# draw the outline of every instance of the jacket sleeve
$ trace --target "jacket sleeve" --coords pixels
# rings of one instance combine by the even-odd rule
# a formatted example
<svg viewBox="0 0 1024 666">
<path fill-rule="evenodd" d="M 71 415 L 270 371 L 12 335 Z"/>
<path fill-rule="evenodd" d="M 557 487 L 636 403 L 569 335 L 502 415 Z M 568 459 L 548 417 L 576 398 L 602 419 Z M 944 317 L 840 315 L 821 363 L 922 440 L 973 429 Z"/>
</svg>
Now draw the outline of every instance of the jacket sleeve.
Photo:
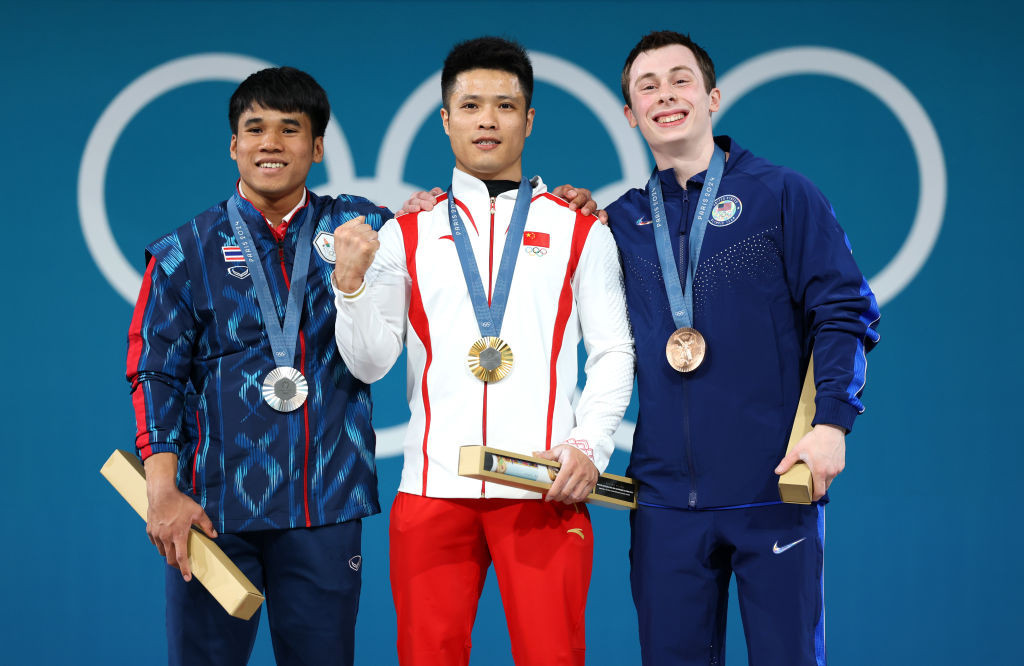
<svg viewBox="0 0 1024 666">
<path fill-rule="evenodd" d="M 406 265 L 403 237 L 399 223 L 392 219 L 381 228 L 378 238 L 380 246 L 364 279 L 363 286 L 353 294 L 346 294 L 335 287 L 336 323 L 336 344 L 343 359 L 353 376 L 369 384 L 384 377 L 397 360 L 404 346 L 407 316 L 411 291 L 411 282 Z"/>
<path fill-rule="evenodd" d="M 142 461 L 154 453 L 167 452 L 178 453 L 182 437 L 184 404 L 191 370 L 193 344 L 196 337 L 196 323 L 189 293 L 189 285 L 180 245 L 173 234 L 154 245 L 155 255 L 149 260 L 129 329 L 126 377 L 131 386 L 132 403 L 136 421 L 136 450 Z"/>
<path fill-rule="evenodd" d="M 790 173 L 783 191 L 783 220 L 786 272 L 791 296 L 802 308 L 805 326 L 812 344 L 815 362 L 816 411 L 813 423 L 833 424 L 851 430 L 856 416 L 865 410 L 860 398 L 866 382 L 866 354 L 878 341 L 877 325 L 880 316 L 875 298 L 853 257 L 848 239 L 838 223 L 833 208 L 821 192 L 800 175 Z"/>
<path fill-rule="evenodd" d="M 615 243 L 608 227 L 594 222 L 588 234 L 572 281 L 587 357 L 585 366 L 586 382 L 576 408 L 576 425 L 571 431 L 569 443 L 585 450 L 592 449 L 594 463 L 602 473 L 607 466 L 614 449 L 613 436 L 629 403 L 634 379 L 635 353 L 626 308 L 621 268 Z"/>
</svg>

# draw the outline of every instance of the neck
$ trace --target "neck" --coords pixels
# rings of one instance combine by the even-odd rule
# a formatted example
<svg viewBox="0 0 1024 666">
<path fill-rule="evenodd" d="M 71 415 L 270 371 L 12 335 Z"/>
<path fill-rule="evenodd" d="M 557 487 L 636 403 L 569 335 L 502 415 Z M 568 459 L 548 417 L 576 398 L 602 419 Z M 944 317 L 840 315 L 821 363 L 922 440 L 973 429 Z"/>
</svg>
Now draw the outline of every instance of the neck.
<svg viewBox="0 0 1024 666">
<path fill-rule="evenodd" d="M 281 226 L 284 216 L 291 212 L 301 201 L 305 191 L 304 185 L 281 197 L 269 197 L 253 194 L 246 188 L 244 182 L 239 182 L 239 189 L 243 197 L 259 210 L 273 227 Z"/>
<path fill-rule="evenodd" d="M 663 146 L 658 149 L 652 148 L 658 170 L 673 169 L 678 183 L 684 190 L 690 178 L 708 168 L 715 149 L 714 138 L 710 135 L 698 142 L 691 144 L 674 144 Z"/>
<path fill-rule="evenodd" d="M 514 181 L 517 183 L 522 180 L 521 161 L 499 172 L 491 173 L 479 173 L 472 170 L 457 162 L 456 169 L 465 173 L 481 181 L 508 180 Z"/>
</svg>

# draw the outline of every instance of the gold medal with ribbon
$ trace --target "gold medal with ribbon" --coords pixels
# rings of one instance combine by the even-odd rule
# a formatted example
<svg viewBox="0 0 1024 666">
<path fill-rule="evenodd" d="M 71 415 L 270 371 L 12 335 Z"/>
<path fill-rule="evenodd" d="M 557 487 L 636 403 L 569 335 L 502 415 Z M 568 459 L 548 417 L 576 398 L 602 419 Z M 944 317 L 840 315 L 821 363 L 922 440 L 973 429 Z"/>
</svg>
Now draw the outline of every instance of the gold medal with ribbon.
<svg viewBox="0 0 1024 666">
<path fill-rule="evenodd" d="M 506 377 L 513 367 L 514 357 L 510 346 L 499 337 L 482 337 L 473 343 L 469 350 L 467 358 L 467 365 L 472 374 L 482 381 L 489 383 L 497 382 Z"/>
</svg>

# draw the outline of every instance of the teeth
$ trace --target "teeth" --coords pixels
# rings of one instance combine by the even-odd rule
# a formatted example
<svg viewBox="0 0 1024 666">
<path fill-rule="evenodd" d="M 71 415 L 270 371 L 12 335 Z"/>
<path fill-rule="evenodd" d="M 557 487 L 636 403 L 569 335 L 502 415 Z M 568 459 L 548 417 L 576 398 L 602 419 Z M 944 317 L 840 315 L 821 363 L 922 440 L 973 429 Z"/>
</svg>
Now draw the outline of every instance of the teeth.
<svg viewBox="0 0 1024 666">
<path fill-rule="evenodd" d="M 481 140 L 476 142 L 477 145 L 497 145 L 498 142 L 494 140 Z"/>
<path fill-rule="evenodd" d="M 678 120 L 685 118 L 685 113 L 678 113 L 672 115 L 660 117 L 657 120 L 658 123 L 667 123 L 674 122 Z"/>
<path fill-rule="evenodd" d="M 284 163 L 272 162 L 266 162 L 259 165 L 262 168 L 282 168 L 285 166 Z"/>
</svg>

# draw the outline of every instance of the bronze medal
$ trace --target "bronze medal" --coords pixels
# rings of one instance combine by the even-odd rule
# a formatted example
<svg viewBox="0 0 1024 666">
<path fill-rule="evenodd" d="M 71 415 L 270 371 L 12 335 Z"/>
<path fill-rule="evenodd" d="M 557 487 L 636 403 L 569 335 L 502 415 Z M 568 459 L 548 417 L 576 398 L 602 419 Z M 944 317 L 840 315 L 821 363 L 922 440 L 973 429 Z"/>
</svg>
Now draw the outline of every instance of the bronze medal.
<svg viewBox="0 0 1024 666">
<path fill-rule="evenodd" d="M 498 337 L 483 337 L 474 342 L 468 351 L 467 364 L 473 375 L 482 381 L 490 383 L 499 381 L 508 375 L 512 368 L 514 359 L 511 349 L 508 344 Z"/>
<path fill-rule="evenodd" d="M 676 370 L 680 372 L 690 372 L 696 369 L 703 361 L 706 351 L 706 343 L 700 332 L 691 327 L 681 327 L 670 336 L 666 346 L 666 356 L 669 364 Z"/>
</svg>

